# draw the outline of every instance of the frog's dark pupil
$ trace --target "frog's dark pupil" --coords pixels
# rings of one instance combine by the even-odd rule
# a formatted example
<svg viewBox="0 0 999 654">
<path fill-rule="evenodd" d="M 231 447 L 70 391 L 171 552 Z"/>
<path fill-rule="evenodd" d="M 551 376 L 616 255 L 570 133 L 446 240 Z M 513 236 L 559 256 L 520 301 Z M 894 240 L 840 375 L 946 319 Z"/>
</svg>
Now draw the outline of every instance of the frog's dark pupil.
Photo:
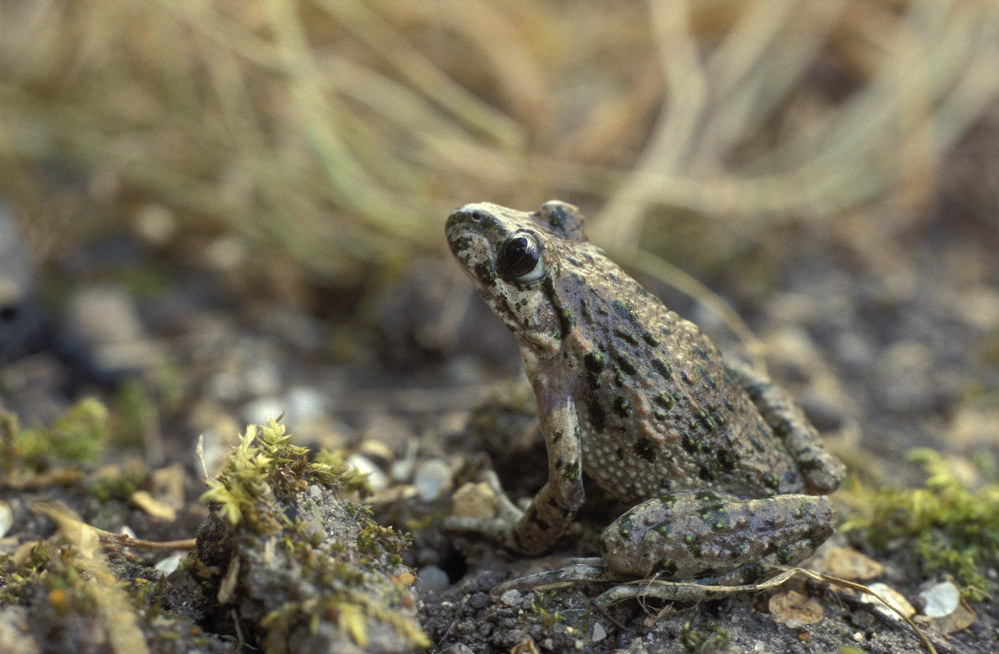
<svg viewBox="0 0 999 654">
<path fill-rule="evenodd" d="M 532 271 L 538 263 L 540 257 L 536 244 L 526 236 L 516 236 L 508 241 L 503 250 L 503 261 L 505 272 L 511 277 L 520 277 Z"/>
</svg>

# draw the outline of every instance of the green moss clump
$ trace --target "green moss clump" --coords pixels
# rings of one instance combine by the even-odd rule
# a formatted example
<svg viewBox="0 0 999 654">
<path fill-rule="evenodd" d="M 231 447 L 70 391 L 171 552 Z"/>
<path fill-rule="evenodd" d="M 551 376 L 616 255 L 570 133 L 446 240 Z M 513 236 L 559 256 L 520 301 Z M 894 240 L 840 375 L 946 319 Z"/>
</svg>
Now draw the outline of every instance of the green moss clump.
<svg viewBox="0 0 999 654">
<path fill-rule="evenodd" d="M 209 489 L 201 497 L 201 501 L 217 506 L 220 516 L 233 527 L 247 520 L 262 533 L 278 529 L 280 525 L 258 520 L 254 508 L 273 494 L 288 495 L 306 490 L 311 482 L 332 489 L 340 489 L 351 478 L 345 465 L 334 467 L 327 463 L 309 461 L 307 449 L 290 443 L 291 436 L 282 425 L 269 418 L 265 426 L 249 425 L 217 478 L 208 481 Z"/>
<path fill-rule="evenodd" d="M 994 585 L 983 576 L 983 569 L 994 564 L 999 557 L 999 484 L 994 482 L 970 490 L 948 470 L 945 462 L 938 452 L 925 448 L 912 451 L 910 458 L 922 465 L 928 476 L 926 488 L 908 489 L 871 489 L 854 482 L 848 491 L 854 495 L 861 510 L 847 521 L 845 529 L 862 531 L 870 543 L 881 548 L 899 539 L 904 539 L 926 573 L 945 572 L 952 574 L 964 587 L 962 591 L 968 599 L 980 602 Z"/>
<path fill-rule="evenodd" d="M 96 461 L 104 451 L 110 436 L 108 424 L 108 411 L 100 401 L 94 398 L 84 398 L 70 407 L 48 427 L 26 430 L 20 429 L 16 417 L 12 414 L 4 412 L 0 425 L 0 437 L 3 441 L 4 468 L 8 470 L 18 468 L 33 471 L 43 470 L 57 463 L 90 463 Z"/>
<path fill-rule="evenodd" d="M 372 520 L 368 510 L 340 497 L 344 491 L 366 486 L 365 478 L 351 471 L 337 454 L 323 453 L 312 462 L 307 449 L 292 444 L 284 426 L 270 419 L 264 427 L 249 425 L 221 471 L 201 498 L 215 510 L 208 522 L 222 528 L 199 531 L 199 552 L 231 551 L 218 595 L 220 604 L 236 603 L 245 635 L 268 652 L 287 651 L 295 642 L 299 648 L 333 651 L 348 640 L 360 648 L 376 638 L 397 638 L 402 648 L 421 649 L 431 645 L 415 617 L 415 601 L 409 588 L 415 579 L 400 557 L 408 543 L 405 536 Z"/>
<path fill-rule="evenodd" d="M 112 501 L 123 502 L 129 502 L 133 494 L 142 488 L 148 476 L 148 471 L 140 465 L 127 465 L 115 469 L 106 474 L 99 470 L 89 487 L 89 491 L 92 496 L 104 503 Z"/>
</svg>

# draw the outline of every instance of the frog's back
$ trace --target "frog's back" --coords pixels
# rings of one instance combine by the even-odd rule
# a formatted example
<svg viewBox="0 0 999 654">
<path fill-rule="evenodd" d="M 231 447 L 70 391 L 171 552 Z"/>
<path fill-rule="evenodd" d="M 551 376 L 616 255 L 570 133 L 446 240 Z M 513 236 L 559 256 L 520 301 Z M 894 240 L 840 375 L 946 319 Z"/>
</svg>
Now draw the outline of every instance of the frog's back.
<svg viewBox="0 0 999 654">
<path fill-rule="evenodd" d="M 557 293 L 571 326 L 563 341 L 561 359 L 576 380 L 573 393 L 582 434 L 584 469 L 606 490 L 623 500 L 645 499 L 670 491 L 714 488 L 747 497 L 802 491 L 803 486 L 798 469 L 744 390 L 725 365 L 717 348 L 694 325 L 671 311 L 589 243 L 580 242 L 561 258 Z"/>
</svg>

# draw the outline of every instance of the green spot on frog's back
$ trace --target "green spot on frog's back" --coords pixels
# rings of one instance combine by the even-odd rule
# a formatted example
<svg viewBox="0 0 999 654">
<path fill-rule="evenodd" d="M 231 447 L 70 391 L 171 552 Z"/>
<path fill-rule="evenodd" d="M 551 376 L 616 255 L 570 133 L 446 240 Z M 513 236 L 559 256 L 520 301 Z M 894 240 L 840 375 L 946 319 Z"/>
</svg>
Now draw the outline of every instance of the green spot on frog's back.
<svg viewBox="0 0 999 654">
<path fill-rule="evenodd" d="M 656 456 L 656 452 L 654 444 L 650 439 L 643 437 L 635 441 L 634 450 L 638 457 L 650 463 L 654 463 Z"/>
<path fill-rule="evenodd" d="M 584 365 L 589 372 L 595 373 L 599 373 L 604 369 L 606 360 L 603 354 L 597 351 L 589 351 L 584 356 Z"/>
<path fill-rule="evenodd" d="M 620 355 L 617 359 L 618 364 L 623 372 L 629 375 L 635 375 L 637 372 L 637 368 L 635 362 L 629 357 L 625 355 Z"/>
<path fill-rule="evenodd" d="M 612 309 L 618 318 L 625 320 L 632 323 L 637 323 L 638 319 L 633 309 L 624 302 L 619 299 L 615 299 L 611 304 Z"/>
<path fill-rule="evenodd" d="M 627 399 L 618 395 L 613 404 L 613 408 L 616 414 L 624 420 L 632 415 L 633 409 Z"/>
<path fill-rule="evenodd" d="M 616 329 L 614 333 L 619 339 L 633 346 L 638 346 L 639 342 L 637 338 L 631 333 L 620 329 Z"/>
<path fill-rule="evenodd" d="M 651 365 L 655 371 L 665 379 L 671 379 L 673 371 L 671 366 L 666 362 L 659 358 L 651 360 Z"/>
</svg>

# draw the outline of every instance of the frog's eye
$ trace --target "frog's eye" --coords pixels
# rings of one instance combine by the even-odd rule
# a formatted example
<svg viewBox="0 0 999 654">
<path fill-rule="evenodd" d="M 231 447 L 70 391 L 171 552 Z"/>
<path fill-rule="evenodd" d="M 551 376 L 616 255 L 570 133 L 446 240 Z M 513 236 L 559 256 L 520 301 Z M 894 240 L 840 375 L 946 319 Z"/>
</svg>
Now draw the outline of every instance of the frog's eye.
<svg viewBox="0 0 999 654">
<path fill-rule="evenodd" d="M 510 281 L 522 284 L 528 284 L 536 282 L 544 278 L 547 273 L 541 254 L 541 247 L 535 235 L 525 231 L 514 232 L 501 246 L 497 263 L 497 267 L 501 275 Z"/>
</svg>

